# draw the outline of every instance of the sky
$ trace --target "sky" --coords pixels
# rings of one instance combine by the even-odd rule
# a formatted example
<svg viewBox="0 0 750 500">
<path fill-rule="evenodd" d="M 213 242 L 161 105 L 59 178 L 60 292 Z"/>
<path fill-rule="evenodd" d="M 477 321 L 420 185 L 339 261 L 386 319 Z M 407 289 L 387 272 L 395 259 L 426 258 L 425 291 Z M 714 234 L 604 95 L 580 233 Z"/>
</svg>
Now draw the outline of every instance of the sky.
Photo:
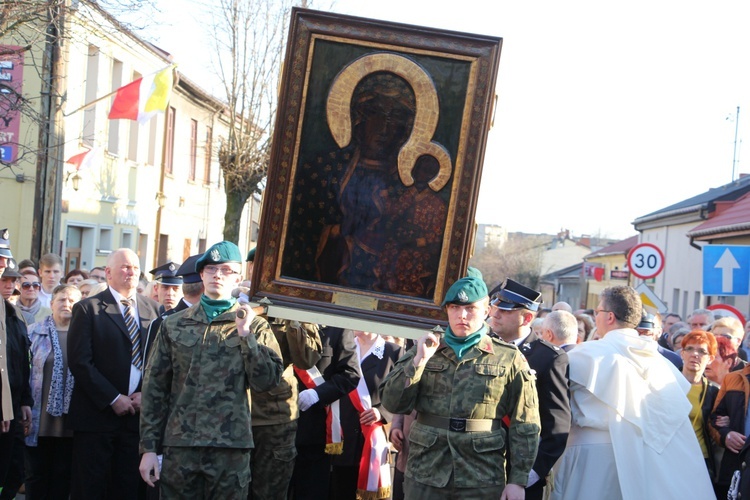
<svg viewBox="0 0 750 500">
<path fill-rule="evenodd" d="M 621 239 L 637 234 L 631 223 L 635 219 L 732 181 L 732 174 L 750 173 L 750 152 L 743 156 L 743 139 L 750 140 L 750 4 L 745 0 L 722 0 L 717 2 L 632 0 L 626 3 L 603 0 L 446 1 L 442 0 L 334 0 L 332 12 L 443 29 L 501 37 L 503 41 L 496 90 L 498 101 L 494 127 L 489 131 L 476 217 L 478 223 L 501 225 L 511 231 L 553 234 L 565 228 L 577 237 L 584 234 Z M 208 90 L 213 90 L 204 18 L 199 9 L 184 8 L 188 0 L 158 0 L 162 11 L 158 33 L 158 45 L 173 54 L 181 72 Z"/>
</svg>

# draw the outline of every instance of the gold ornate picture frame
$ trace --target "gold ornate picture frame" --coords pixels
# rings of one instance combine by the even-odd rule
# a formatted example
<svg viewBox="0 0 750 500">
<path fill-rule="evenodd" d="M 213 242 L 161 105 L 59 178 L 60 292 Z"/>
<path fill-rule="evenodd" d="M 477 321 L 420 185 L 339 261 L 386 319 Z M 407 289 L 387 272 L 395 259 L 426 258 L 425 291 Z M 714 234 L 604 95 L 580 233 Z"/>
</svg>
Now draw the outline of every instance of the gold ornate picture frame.
<svg viewBox="0 0 750 500">
<path fill-rule="evenodd" d="M 251 292 L 255 301 L 267 297 L 273 304 L 295 310 L 324 313 L 330 325 L 347 326 L 346 318 L 423 329 L 447 323 L 440 303 L 449 285 L 465 274 L 472 246 L 474 219 L 487 135 L 490 125 L 501 45 L 500 38 L 405 25 L 295 8 L 293 9 L 254 269 Z"/>
</svg>

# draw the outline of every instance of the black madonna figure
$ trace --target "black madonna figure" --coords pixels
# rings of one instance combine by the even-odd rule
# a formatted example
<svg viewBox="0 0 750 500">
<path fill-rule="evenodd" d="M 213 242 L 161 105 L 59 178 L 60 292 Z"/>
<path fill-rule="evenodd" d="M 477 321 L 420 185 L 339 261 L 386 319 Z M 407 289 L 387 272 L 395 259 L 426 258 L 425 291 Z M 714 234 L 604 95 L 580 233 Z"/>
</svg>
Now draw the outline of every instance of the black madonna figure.
<svg viewBox="0 0 750 500">
<path fill-rule="evenodd" d="M 378 57 L 374 62 L 404 66 L 403 75 L 416 75 L 417 90 L 404 78 L 394 71 L 378 70 L 362 75 L 343 72 L 333 84 L 328 98 L 327 117 L 329 129 L 341 148 L 301 157 L 295 176 L 291 209 L 281 274 L 294 278 L 358 289 L 423 297 L 433 293 L 446 216 L 446 193 L 440 193 L 450 176 L 450 157 L 443 147 L 422 137 L 433 132 L 437 117 L 437 97 L 427 75 L 403 58 Z M 422 260 L 423 267 L 413 268 L 414 257 Z M 426 189 L 431 192 L 430 200 L 418 194 Z M 425 209 L 431 213 L 430 221 L 425 220 Z M 424 264 L 436 269 L 425 270 Z M 419 101 L 423 109 L 418 112 Z"/>
</svg>

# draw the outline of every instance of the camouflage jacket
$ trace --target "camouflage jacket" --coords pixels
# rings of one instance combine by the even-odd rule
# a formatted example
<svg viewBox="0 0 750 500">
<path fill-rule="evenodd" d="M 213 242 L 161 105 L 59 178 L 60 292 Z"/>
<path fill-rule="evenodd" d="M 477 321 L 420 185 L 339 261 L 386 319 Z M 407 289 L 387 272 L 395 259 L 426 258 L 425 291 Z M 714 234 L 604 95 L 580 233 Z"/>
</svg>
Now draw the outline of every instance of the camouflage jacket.
<svg viewBox="0 0 750 500">
<path fill-rule="evenodd" d="M 198 304 L 164 319 L 151 352 L 144 376 L 140 427 L 140 452 L 159 452 L 163 446 L 251 448 L 253 444 L 251 428 L 250 389 L 268 390 L 279 383 L 283 368 L 281 359 L 274 351 L 257 343 L 256 337 L 270 331 L 267 321 L 256 316 L 250 326 L 251 334 L 244 338 L 239 336 L 235 325 L 236 305 L 209 322 L 201 305 Z"/>
<path fill-rule="evenodd" d="M 450 418 L 501 419 L 507 415 L 510 419 L 509 435 L 501 425 L 497 430 L 482 432 L 456 432 L 415 422 L 409 433 L 410 448 L 405 475 L 420 483 L 435 487 L 445 487 L 452 475 L 455 487 L 470 488 L 505 485 L 504 448 L 506 438 L 510 443 L 512 470 L 508 482 L 525 486 L 536 455 L 540 430 L 540 422 L 534 376 L 516 346 L 485 336 L 459 360 L 453 350 L 443 342 L 425 365 L 415 369 L 413 362 L 417 347 L 409 350 L 399 361 L 380 387 L 382 404 L 394 413 L 407 414 L 416 409 L 418 413 Z"/>
<path fill-rule="evenodd" d="M 263 392 L 252 390 L 252 426 L 269 425 L 289 422 L 299 418 L 297 382 L 293 370 L 293 364 L 304 370 L 314 367 L 321 356 L 322 347 L 317 325 L 291 321 L 275 320 L 271 325 L 273 332 L 264 328 L 257 336 L 258 343 L 266 346 L 273 350 L 282 358 L 285 367 L 279 385 L 267 391 Z"/>
</svg>

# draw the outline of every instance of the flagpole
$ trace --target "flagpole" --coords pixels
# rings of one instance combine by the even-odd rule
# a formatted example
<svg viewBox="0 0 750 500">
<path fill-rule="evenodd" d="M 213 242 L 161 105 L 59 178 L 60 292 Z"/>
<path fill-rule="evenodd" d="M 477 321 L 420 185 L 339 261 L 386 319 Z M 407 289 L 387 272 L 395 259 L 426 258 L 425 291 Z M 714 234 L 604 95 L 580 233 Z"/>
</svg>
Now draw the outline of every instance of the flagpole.
<svg viewBox="0 0 750 500">
<path fill-rule="evenodd" d="M 79 111 L 90 108 L 90 107 L 103 100 L 110 97 L 118 92 L 119 88 L 115 90 L 80 107 L 69 113 L 63 113 L 63 117 L 67 117 L 72 115 Z"/>
<path fill-rule="evenodd" d="M 121 87 L 80 107 L 69 113 L 63 113 L 63 117 L 67 117 L 78 112 L 89 108 L 97 103 L 114 95 L 123 87 L 129 85 L 134 82 L 131 82 Z M 177 65 L 172 63 L 165 67 L 153 73 L 153 74 L 157 74 L 171 67 L 174 69 Z M 177 85 L 173 84 L 173 88 Z"/>
</svg>

